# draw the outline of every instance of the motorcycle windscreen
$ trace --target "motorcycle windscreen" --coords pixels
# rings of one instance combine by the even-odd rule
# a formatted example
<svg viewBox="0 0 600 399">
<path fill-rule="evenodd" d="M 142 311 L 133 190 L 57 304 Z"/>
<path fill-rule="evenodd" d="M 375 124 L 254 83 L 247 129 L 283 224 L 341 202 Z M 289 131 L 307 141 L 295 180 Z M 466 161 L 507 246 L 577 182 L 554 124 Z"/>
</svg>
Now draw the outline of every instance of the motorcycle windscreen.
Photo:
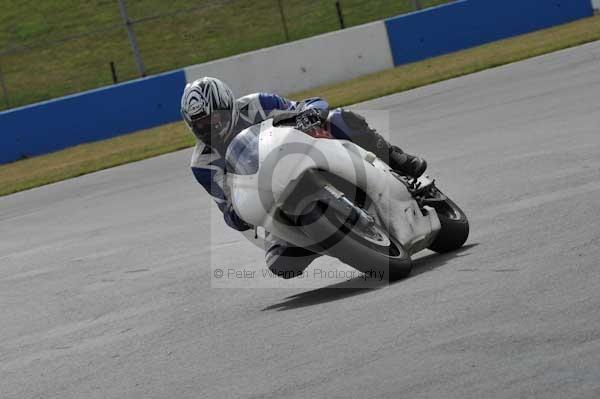
<svg viewBox="0 0 600 399">
<path fill-rule="evenodd" d="M 259 161 L 259 142 L 260 130 L 259 126 L 254 126 L 239 133 L 232 141 L 228 147 L 226 154 L 226 158 L 227 172 L 239 175 L 252 175 L 258 173 Z"/>
</svg>

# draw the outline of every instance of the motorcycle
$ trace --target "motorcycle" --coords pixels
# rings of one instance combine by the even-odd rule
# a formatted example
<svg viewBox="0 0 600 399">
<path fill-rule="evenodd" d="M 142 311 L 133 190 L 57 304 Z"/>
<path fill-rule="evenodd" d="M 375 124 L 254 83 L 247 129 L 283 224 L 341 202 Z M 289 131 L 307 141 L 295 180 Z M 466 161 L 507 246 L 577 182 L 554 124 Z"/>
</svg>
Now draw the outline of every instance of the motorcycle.
<svg viewBox="0 0 600 399">
<path fill-rule="evenodd" d="M 333 139 L 327 130 L 320 128 L 308 132 L 297 130 L 294 126 L 268 119 L 258 125 L 252 126 L 238 134 L 232 141 L 226 153 L 227 184 L 234 209 L 244 221 L 296 246 L 306 248 L 314 252 L 334 257 L 363 273 L 383 272 L 390 281 L 407 276 L 411 270 L 411 256 L 427 248 L 439 253 L 451 251 L 462 246 L 469 235 L 469 224 L 465 213 L 447 196 L 436 187 L 434 180 L 425 175 L 416 179 L 399 174 L 372 153 L 349 141 Z"/>
</svg>

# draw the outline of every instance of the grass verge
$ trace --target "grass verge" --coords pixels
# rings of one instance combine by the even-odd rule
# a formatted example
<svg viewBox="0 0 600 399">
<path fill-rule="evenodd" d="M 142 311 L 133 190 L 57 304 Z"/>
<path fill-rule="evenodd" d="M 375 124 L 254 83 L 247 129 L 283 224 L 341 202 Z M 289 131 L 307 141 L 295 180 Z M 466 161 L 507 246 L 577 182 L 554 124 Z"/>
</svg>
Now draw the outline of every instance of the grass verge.
<svg viewBox="0 0 600 399">
<path fill-rule="evenodd" d="M 139 76 L 135 64 L 116 0 L 104 1 L 61 0 L 43 1 L 0 0 L 0 68 L 7 86 L 10 107 L 17 106 L 112 84 L 109 62 L 114 61 L 119 82 L 130 80 Z M 147 74 L 151 75 L 189 65 L 208 61 L 286 42 L 278 0 L 174 0 L 136 0 L 126 2 L 130 18 L 135 22 L 133 26 Z M 281 0 L 281 4 L 290 41 L 340 29 L 334 0 Z M 346 26 L 352 26 L 412 11 L 414 3 L 410 0 L 345 0 L 341 2 Z M 438 5 L 451 0 L 419 0 L 423 7 Z M 0 90 L 0 109 L 7 107 Z M 70 36 L 75 38 L 65 41 L 60 39 Z M 160 18 L 146 18 L 160 14 Z"/>
<path fill-rule="evenodd" d="M 441 81 L 593 41 L 600 40 L 600 15 L 571 23 L 493 43 L 372 74 L 339 84 L 326 86 L 294 94 L 292 98 L 303 98 L 311 96 L 325 97 L 333 107 L 351 104 Z M 0 195 L 4 195 L 126 163 L 189 147 L 195 142 L 181 121 L 171 124 L 99 142 L 84 144 L 57 152 L 0 166 Z"/>
</svg>

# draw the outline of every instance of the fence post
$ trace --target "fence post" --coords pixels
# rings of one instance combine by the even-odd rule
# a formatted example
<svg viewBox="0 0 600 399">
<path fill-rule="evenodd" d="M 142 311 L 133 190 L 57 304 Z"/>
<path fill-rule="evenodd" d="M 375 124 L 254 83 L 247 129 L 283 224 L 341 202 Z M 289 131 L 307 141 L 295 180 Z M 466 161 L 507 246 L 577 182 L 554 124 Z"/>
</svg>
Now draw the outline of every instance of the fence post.
<svg viewBox="0 0 600 399">
<path fill-rule="evenodd" d="M 340 29 L 345 29 L 345 25 L 342 11 L 340 1 L 338 0 L 336 0 L 336 4 L 335 2 L 338 17 L 340 25 Z"/>
<path fill-rule="evenodd" d="M 119 2 L 120 12 L 124 22 L 125 27 L 127 31 L 130 44 L 132 48 L 138 71 L 141 77 L 146 76 L 145 68 L 143 63 L 137 42 L 134 30 L 133 31 L 132 23 L 128 16 L 126 7 L 125 0 L 118 0 Z"/>
<path fill-rule="evenodd" d="M 420 0 L 412 0 L 414 10 L 418 10 L 422 9 L 422 6 Z"/>
<path fill-rule="evenodd" d="M 110 65 L 111 74 L 112 76 L 113 84 L 117 84 L 118 82 L 118 80 L 115 65 L 113 61 L 110 61 L 109 65 Z"/>
<path fill-rule="evenodd" d="M 0 65 L 0 85 L 2 89 L 3 95 L 5 102 L 7 108 L 10 108 L 10 104 L 9 100 L 7 87 L 6 84 L 4 77 L 4 75 Z"/>
<path fill-rule="evenodd" d="M 286 42 L 290 41 L 289 40 L 289 34 L 286 21 L 282 3 L 282 0 L 278 0 L 278 4 L 279 10 L 281 17 L 282 25 L 284 32 Z"/>
</svg>

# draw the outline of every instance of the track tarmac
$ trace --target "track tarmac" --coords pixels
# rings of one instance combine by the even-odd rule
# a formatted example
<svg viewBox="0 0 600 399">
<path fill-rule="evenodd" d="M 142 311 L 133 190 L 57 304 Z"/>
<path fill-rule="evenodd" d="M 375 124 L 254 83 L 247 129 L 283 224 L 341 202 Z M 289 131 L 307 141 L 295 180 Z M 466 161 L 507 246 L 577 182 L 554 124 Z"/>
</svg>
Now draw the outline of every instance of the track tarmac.
<svg viewBox="0 0 600 399">
<path fill-rule="evenodd" d="M 416 257 L 413 275 L 395 284 L 368 288 L 357 278 L 346 281 L 343 275 L 314 281 L 278 281 L 273 288 L 214 288 L 215 266 L 263 265 L 263 253 L 238 233 L 227 229 L 207 194 L 194 181 L 188 167 L 190 149 L 0 198 L 0 397 L 5 398 L 439 398 L 600 398 L 600 49 L 597 42 L 357 105 L 357 109 L 378 111 L 373 125 L 385 126 L 389 115 L 391 139 L 405 150 L 425 157 L 440 188 L 454 199 L 470 217 L 471 235 L 464 249 L 443 256 L 427 252 Z M 340 267 L 335 260 L 320 258 L 306 273 Z"/>
</svg>

